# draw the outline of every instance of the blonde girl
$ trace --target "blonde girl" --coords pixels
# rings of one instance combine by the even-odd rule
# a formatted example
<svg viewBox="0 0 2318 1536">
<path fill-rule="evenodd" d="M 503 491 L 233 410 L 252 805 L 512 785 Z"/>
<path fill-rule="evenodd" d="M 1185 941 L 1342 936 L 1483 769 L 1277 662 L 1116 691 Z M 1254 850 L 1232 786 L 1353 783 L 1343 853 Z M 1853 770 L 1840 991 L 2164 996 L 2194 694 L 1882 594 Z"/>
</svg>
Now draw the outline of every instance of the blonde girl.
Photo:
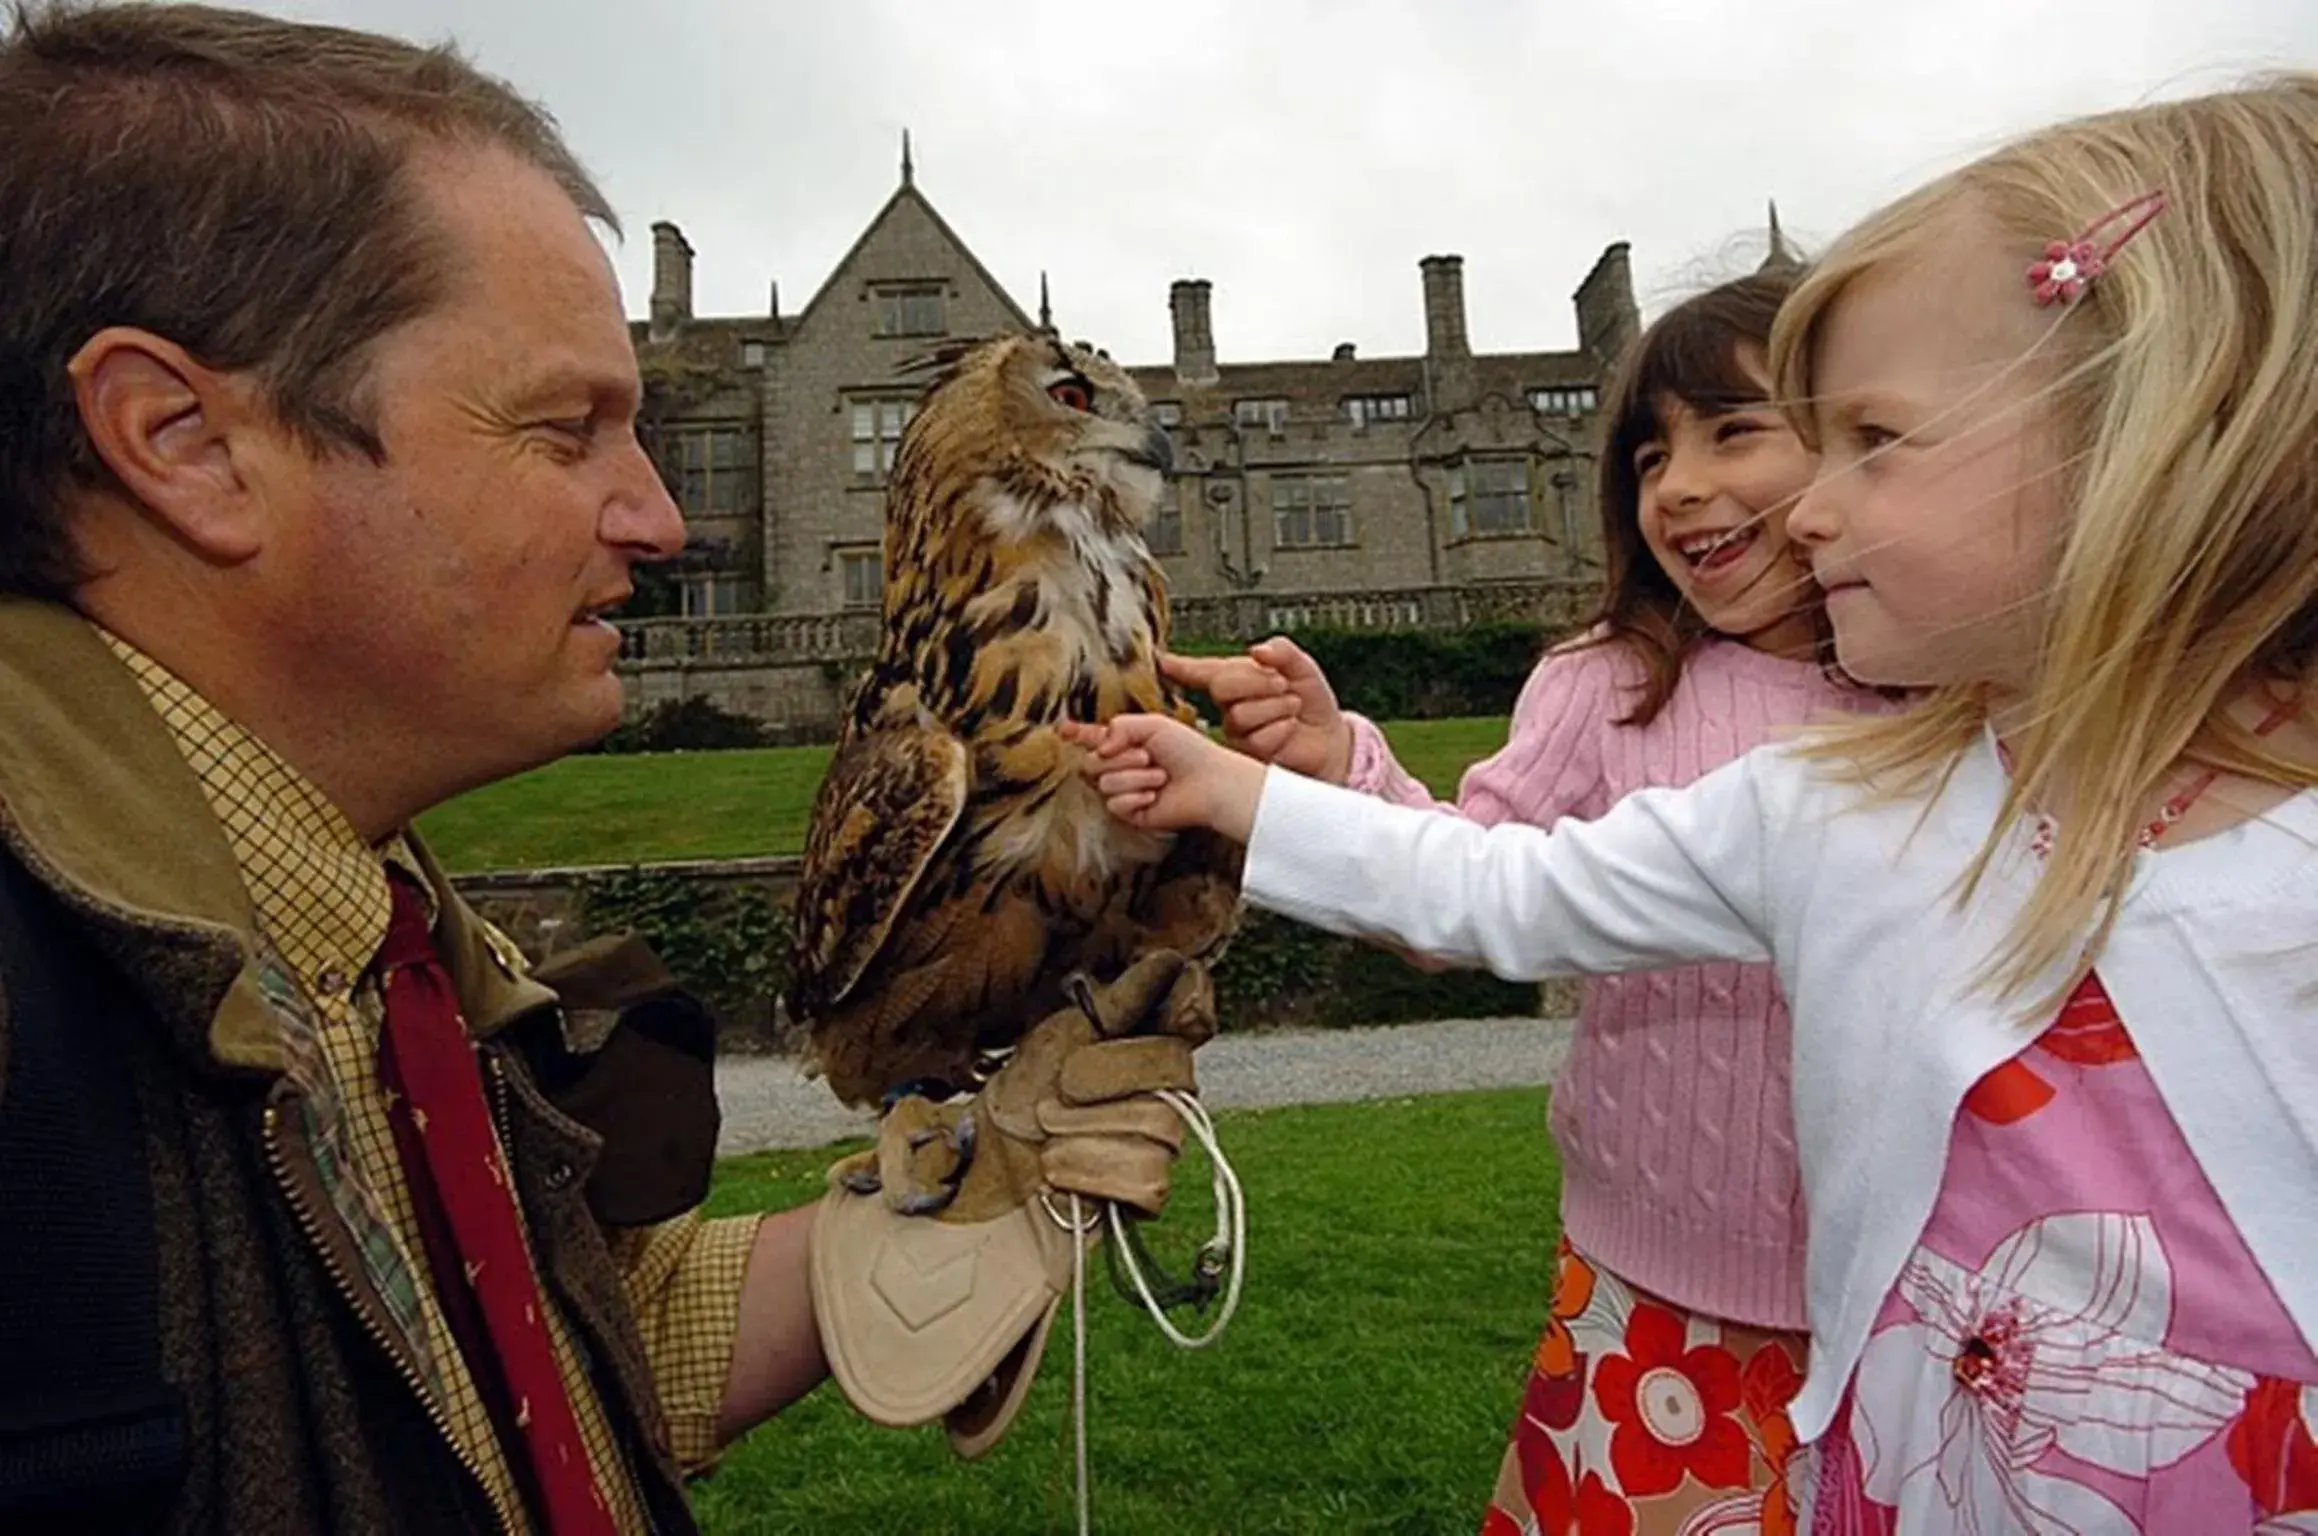
<svg viewBox="0 0 2318 1536">
<path fill-rule="evenodd" d="M 1878 212 L 1834 247 L 1780 317 L 1772 372 L 1824 462 L 1787 526 L 1809 549 L 1846 671 L 1868 682 L 1931 689 L 1917 710 L 1750 754 L 1682 791 L 1642 791 L 1592 823 L 1480 829 L 1272 771 L 1172 723 L 1135 716 L 1082 735 L 1114 812 L 1150 826 L 1208 825 L 1248 840 L 1247 894 L 1275 911 L 1523 977 L 1715 958 L 1772 961 L 1793 1005 L 1795 1123 L 1807 1207 L 1811 1365 L 1791 1417 L 1817 1455 L 1812 1531 L 2273 1533 L 2318 1530 L 2318 741 L 2304 697 L 2318 649 L 2318 77 L 2292 76 L 2251 89 L 2064 124 L 1987 157 Z M 1642 1373 L 1640 1433 L 1671 1455 L 1718 1429 L 1717 1411 L 1678 1361 Z"/>
</svg>

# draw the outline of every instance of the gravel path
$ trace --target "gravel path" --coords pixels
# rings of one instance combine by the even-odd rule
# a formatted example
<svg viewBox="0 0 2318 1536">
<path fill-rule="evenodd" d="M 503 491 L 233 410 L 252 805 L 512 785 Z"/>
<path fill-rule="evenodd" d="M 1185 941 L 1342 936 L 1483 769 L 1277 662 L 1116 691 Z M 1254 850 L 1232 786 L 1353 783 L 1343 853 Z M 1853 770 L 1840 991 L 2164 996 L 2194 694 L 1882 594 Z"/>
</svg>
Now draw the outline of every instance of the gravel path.
<svg viewBox="0 0 2318 1536">
<path fill-rule="evenodd" d="M 1516 1017 L 1449 1021 L 1330 1031 L 1276 1031 L 1220 1036 L 1199 1050 L 1198 1069 L 1203 1101 L 1213 1110 L 1405 1096 L 1548 1083 L 1568 1050 L 1570 1021 Z M 726 1155 L 773 1148 L 817 1147 L 867 1130 L 871 1117 L 840 1106 L 823 1083 L 805 1078 L 792 1058 L 733 1057 L 720 1060 L 716 1073 L 723 1114 L 719 1151 Z"/>
</svg>

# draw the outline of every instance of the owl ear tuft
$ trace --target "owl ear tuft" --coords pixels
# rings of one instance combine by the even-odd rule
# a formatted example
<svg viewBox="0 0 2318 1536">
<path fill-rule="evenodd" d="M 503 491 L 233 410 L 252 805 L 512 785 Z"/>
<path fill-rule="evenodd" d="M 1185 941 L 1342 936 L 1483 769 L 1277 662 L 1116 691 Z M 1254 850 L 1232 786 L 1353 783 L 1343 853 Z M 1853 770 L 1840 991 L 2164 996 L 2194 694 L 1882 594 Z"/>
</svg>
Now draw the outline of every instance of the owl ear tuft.
<svg viewBox="0 0 2318 1536">
<path fill-rule="evenodd" d="M 955 378 L 964 362 L 994 337 L 953 338 L 922 352 L 903 359 L 895 368 L 896 377 L 915 380 L 922 379 L 924 388 L 929 391 L 940 387 Z"/>
</svg>

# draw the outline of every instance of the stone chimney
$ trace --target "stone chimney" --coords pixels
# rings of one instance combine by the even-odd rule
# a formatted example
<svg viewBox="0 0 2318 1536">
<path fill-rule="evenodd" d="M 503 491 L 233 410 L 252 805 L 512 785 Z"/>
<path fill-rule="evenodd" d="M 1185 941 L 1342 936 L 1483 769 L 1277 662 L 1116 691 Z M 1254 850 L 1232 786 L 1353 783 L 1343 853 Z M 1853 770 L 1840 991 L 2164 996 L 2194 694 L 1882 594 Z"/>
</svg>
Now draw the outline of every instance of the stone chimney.
<svg viewBox="0 0 2318 1536">
<path fill-rule="evenodd" d="M 1424 296 L 1429 409 L 1446 414 L 1469 408 L 1476 399 L 1476 377 L 1467 328 L 1462 279 L 1462 257 L 1455 255 L 1433 255 L 1420 261 Z"/>
<path fill-rule="evenodd" d="M 1425 257 L 1420 264 L 1423 281 L 1428 356 L 1438 363 L 1471 357 L 1462 284 L 1462 257 L 1455 255 L 1438 255 Z"/>
<path fill-rule="evenodd" d="M 1349 341 L 1337 343 L 1332 351 L 1332 361 L 1339 362 L 1349 362 L 1356 359 L 1356 344 Z"/>
<path fill-rule="evenodd" d="M 1615 367 L 1640 333 L 1639 315 L 1633 291 L 1627 242 L 1619 241 L 1608 246 L 1575 292 L 1574 301 L 1581 348 L 1595 356 L 1605 368 Z"/>
<path fill-rule="evenodd" d="M 649 313 L 649 334 L 656 340 L 672 335 L 693 318 L 692 281 L 693 252 L 677 225 L 662 220 L 651 227 L 654 241 L 654 280 Z"/>
<path fill-rule="evenodd" d="M 1217 358 L 1210 317 L 1211 284 L 1205 279 L 1174 281 L 1169 291 L 1174 337 L 1174 369 L 1179 379 L 1192 383 L 1213 383 L 1218 377 Z"/>
</svg>

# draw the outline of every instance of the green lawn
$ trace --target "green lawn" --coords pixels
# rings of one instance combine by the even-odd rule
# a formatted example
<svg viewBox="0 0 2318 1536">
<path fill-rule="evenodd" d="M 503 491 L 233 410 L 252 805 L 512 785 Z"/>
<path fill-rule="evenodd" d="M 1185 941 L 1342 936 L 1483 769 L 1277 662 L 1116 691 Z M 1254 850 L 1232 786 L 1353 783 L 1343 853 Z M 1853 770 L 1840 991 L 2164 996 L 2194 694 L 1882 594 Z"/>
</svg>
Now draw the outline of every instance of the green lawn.
<svg viewBox="0 0 2318 1536">
<path fill-rule="evenodd" d="M 782 854 L 800 852 L 812 799 L 831 752 L 826 746 L 748 751 L 573 757 L 462 797 L 421 817 L 420 828 L 452 871 Z M 1404 764 L 1439 793 L 1452 794 L 1462 769 L 1504 744 L 1503 718 L 1390 722 L 1384 729 Z"/>
<path fill-rule="evenodd" d="M 766 855 L 800 852 L 813 798 L 832 752 L 828 746 L 670 754 L 576 756 L 465 795 L 422 816 L 420 827 L 439 857 L 454 871 Z"/>
<path fill-rule="evenodd" d="M 1454 797 L 1462 773 L 1473 764 L 1505 746 L 1508 722 L 1503 716 L 1385 722 L 1381 727 L 1401 764 L 1443 797 Z"/>
<path fill-rule="evenodd" d="M 1090 1441 L 1096 1529 L 1110 1536 L 1220 1536 L 1224 1533 L 1457 1533 L 1477 1530 L 1549 1296 L 1559 1171 L 1544 1126 L 1545 1091 L 1527 1090 L 1219 1115 L 1221 1135 L 1249 1193 L 1250 1258 L 1244 1299 L 1228 1335 L 1205 1352 L 1178 1352 L 1112 1291 L 1098 1264 L 1090 1274 Z M 1010 1439 L 978 1464 L 956 1461 L 936 1430 L 889 1431 L 866 1424 L 827 1385 L 736 1448 L 695 1496 L 709 1532 L 887 1536 L 1020 1536 L 1073 1529 L 1073 1478 L 1067 1414 L 1070 1350 L 1067 1300 L 1038 1383 Z M 791 1206 L 813 1197 L 838 1149 L 740 1158 L 724 1164 L 712 1203 L 723 1212 Z M 1209 1229 L 1205 1165 L 1189 1153 L 1178 1175 L 1178 1205 L 1153 1232 L 1153 1246 L 1175 1266 Z"/>
</svg>

